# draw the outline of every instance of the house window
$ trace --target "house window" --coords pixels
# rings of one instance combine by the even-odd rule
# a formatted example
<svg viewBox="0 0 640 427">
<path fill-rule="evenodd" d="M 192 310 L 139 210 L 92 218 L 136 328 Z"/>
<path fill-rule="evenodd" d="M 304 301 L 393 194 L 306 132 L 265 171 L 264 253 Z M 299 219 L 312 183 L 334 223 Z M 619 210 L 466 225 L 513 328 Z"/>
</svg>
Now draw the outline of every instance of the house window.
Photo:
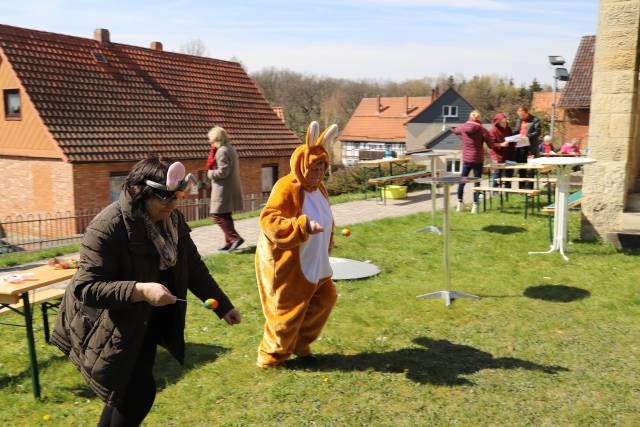
<svg viewBox="0 0 640 427">
<path fill-rule="evenodd" d="M 3 91 L 5 118 L 8 119 L 21 119 L 21 103 L 19 91 L 18 89 L 7 89 Z"/>
<path fill-rule="evenodd" d="M 459 160 L 447 160 L 446 163 L 446 170 L 447 172 L 456 173 L 460 173 L 461 171 L 461 161 Z"/>
<path fill-rule="evenodd" d="M 443 114 L 442 112 L 443 117 L 458 117 L 458 107 L 456 106 L 447 105 L 443 106 Z"/>
<path fill-rule="evenodd" d="M 271 191 L 278 178 L 278 165 L 262 165 L 262 171 L 261 190 L 263 194 L 269 194 Z"/>
<path fill-rule="evenodd" d="M 110 189 L 111 201 L 113 202 L 118 200 L 124 184 L 127 174 L 128 173 L 117 172 L 113 172 L 115 173 L 111 173 L 110 180 Z"/>
</svg>

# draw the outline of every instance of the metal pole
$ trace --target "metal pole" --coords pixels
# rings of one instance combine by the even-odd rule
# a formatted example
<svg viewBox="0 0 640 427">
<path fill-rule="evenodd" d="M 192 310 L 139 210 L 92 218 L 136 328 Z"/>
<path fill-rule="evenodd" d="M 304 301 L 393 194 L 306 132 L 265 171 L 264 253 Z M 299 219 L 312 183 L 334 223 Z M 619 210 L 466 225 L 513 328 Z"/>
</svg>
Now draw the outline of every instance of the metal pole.
<svg viewBox="0 0 640 427">
<path fill-rule="evenodd" d="M 552 107 L 552 111 L 550 129 L 550 134 L 552 142 L 553 144 L 554 140 L 555 121 L 556 111 L 556 102 L 557 82 L 557 78 L 554 77 L 553 82 Z"/>
<path fill-rule="evenodd" d="M 449 261 L 448 257 L 449 241 L 449 220 L 450 186 L 449 184 L 444 184 L 443 187 L 444 194 L 443 221 L 443 263 L 445 279 L 445 291 L 449 292 L 450 290 Z"/>
<path fill-rule="evenodd" d="M 436 200 L 436 184 L 432 182 L 431 184 L 431 188 L 432 210 L 432 226 L 435 226 L 435 222 Z M 435 157 L 432 156 L 430 160 L 431 160 L 431 170 L 432 178 L 436 178 L 435 165 Z"/>
<path fill-rule="evenodd" d="M 28 292 L 24 292 L 22 295 L 23 305 L 26 327 L 28 349 L 33 393 L 36 398 L 40 399 L 40 391 L 39 374 L 38 370 L 34 336 L 32 323 L 33 317 L 29 300 Z"/>
</svg>

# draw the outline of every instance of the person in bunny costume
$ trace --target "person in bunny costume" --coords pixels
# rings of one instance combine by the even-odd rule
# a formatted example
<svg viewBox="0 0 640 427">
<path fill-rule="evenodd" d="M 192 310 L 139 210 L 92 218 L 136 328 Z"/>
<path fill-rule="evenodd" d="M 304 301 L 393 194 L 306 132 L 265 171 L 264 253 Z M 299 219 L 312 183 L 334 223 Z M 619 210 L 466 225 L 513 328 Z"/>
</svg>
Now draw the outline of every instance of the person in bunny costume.
<svg viewBox="0 0 640 427">
<path fill-rule="evenodd" d="M 336 302 L 337 296 L 335 286 L 331 278 L 333 273 L 329 261 L 329 252 L 332 246 L 334 223 L 326 189 L 321 182 L 329 165 L 329 157 L 325 146 L 337 137 L 338 127 L 334 124 L 320 134 L 318 122 L 312 122 L 307 130 L 306 141 L 293 152 L 290 162 L 291 172 L 277 181 L 259 218 L 260 229 L 255 258 L 257 281 L 264 315 L 266 319 L 263 337 L 258 350 L 257 366 L 264 368 L 283 364 L 293 353 L 299 358 L 295 360 L 312 365 L 316 360 L 310 349 L 310 345 L 320 334 Z"/>
</svg>

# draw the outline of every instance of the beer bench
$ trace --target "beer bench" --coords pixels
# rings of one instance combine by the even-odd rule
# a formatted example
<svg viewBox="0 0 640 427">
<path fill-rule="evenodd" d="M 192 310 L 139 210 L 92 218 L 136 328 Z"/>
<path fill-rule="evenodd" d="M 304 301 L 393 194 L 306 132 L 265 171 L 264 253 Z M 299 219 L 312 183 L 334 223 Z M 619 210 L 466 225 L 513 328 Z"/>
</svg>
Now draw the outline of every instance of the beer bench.
<svg viewBox="0 0 640 427">
<path fill-rule="evenodd" d="M 529 198 L 533 198 L 532 199 L 540 194 L 540 190 L 534 189 L 516 189 L 512 188 L 492 187 L 487 187 L 482 186 L 478 187 L 474 187 L 473 191 L 482 193 L 483 197 L 483 208 L 486 212 L 486 202 L 487 198 L 486 195 L 487 191 L 491 195 L 493 191 L 501 194 L 518 194 L 523 195 L 525 199 L 524 206 L 524 213 L 525 219 L 528 218 L 529 202 Z M 500 204 L 500 209 L 504 208 L 503 207 L 503 202 L 501 197 Z M 491 198 L 489 198 L 490 207 L 491 209 Z M 532 202 L 531 206 L 533 211 L 534 205 Z"/>
<path fill-rule="evenodd" d="M 40 304 L 43 320 L 43 325 L 45 342 L 48 342 L 50 334 L 48 318 L 48 311 L 49 309 L 58 307 L 65 292 L 65 289 L 59 288 L 51 288 L 43 290 L 30 293 L 29 298 L 31 304 Z M 0 316 L 13 312 L 24 314 L 21 310 L 25 303 L 21 300 L 16 303 L 8 305 L 6 304 L 0 304 Z"/>
</svg>

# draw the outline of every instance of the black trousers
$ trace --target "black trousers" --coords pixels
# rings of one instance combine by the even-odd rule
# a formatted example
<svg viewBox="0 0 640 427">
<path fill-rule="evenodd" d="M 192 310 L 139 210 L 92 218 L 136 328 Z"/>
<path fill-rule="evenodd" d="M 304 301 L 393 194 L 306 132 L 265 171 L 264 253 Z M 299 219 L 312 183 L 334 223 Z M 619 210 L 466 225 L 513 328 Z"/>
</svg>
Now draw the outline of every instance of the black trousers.
<svg viewBox="0 0 640 427">
<path fill-rule="evenodd" d="M 125 394 L 123 403 L 118 407 L 114 407 L 105 405 L 100 419 L 98 423 L 98 427 L 120 427 L 139 426 L 151 409 L 156 395 L 156 384 L 152 373 L 156 355 L 156 338 L 149 330 L 146 335 Z"/>
<path fill-rule="evenodd" d="M 469 176 L 471 171 L 473 171 L 474 177 L 481 177 L 483 169 L 483 163 L 463 163 L 462 171 L 461 176 L 465 177 Z M 457 192 L 458 199 L 461 203 L 463 201 L 463 197 L 465 184 L 459 184 Z M 479 194 L 476 192 L 474 192 L 473 197 L 473 202 L 478 203 L 479 198 Z M 474 187 L 480 186 L 480 182 L 474 183 Z"/>
<path fill-rule="evenodd" d="M 516 163 L 527 163 L 529 154 L 535 157 L 539 157 L 537 145 L 533 146 L 534 145 L 526 147 L 518 147 L 516 150 Z M 518 171 L 519 178 L 532 178 L 535 176 L 535 172 L 530 169 L 522 169 Z M 519 188 L 523 189 L 532 189 L 534 186 L 533 182 L 519 182 Z"/>
</svg>

